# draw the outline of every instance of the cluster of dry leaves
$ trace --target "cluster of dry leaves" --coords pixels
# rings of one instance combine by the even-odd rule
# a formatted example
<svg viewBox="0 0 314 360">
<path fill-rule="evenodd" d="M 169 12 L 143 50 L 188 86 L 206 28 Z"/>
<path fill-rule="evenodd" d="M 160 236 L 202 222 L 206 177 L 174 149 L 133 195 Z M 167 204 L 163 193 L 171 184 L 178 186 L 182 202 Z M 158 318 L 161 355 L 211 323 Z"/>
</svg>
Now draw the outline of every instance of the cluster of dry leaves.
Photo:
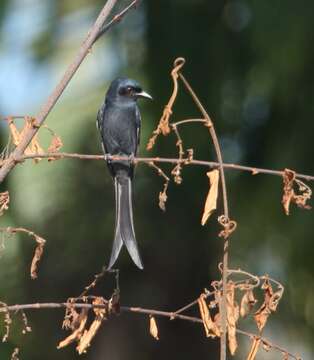
<svg viewBox="0 0 314 360">
<path fill-rule="evenodd" d="M 26 116 L 22 118 L 23 124 L 21 130 L 16 124 L 16 120 L 20 120 L 20 118 L 10 117 L 4 118 L 7 122 L 10 134 L 8 143 L 7 147 L 10 148 L 11 146 L 11 141 L 14 146 L 18 146 L 25 134 L 29 129 L 38 127 L 36 120 L 36 118 L 30 116 Z M 58 152 L 63 145 L 61 138 L 51 129 L 46 125 L 42 125 L 41 128 L 47 129 L 51 135 L 51 142 L 47 150 L 48 153 L 53 153 Z M 38 137 L 38 132 L 32 139 L 29 145 L 24 152 L 25 155 L 38 155 L 46 153 L 40 143 Z M 35 163 L 39 162 L 42 158 L 34 158 Z M 55 159 L 52 156 L 51 158 L 47 158 L 49 162 Z M 5 160 L 5 155 L 1 161 L 4 162 Z"/>
<path fill-rule="evenodd" d="M 238 346 L 236 335 L 237 331 L 237 326 L 239 319 L 252 315 L 259 331 L 262 331 L 271 313 L 275 312 L 283 293 L 283 286 L 276 282 L 277 288 L 275 292 L 268 277 L 263 277 L 264 281 L 260 287 L 264 295 L 262 304 L 256 309 L 257 300 L 253 291 L 256 286 L 236 283 L 230 280 L 227 284 L 226 297 L 227 329 L 230 354 L 234 354 Z M 179 184 L 183 181 L 181 174 L 183 165 L 189 164 L 189 159 L 193 159 L 193 148 L 185 151 L 178 127 L 178 125 L 199 121 L 210 129 L 213 125 L 208 116 L 198 120 L 190 119 L 173 123 L 169 123 L 172 113 L 172 109 L 178 93 L 178 80 L 180 76 L 188 91 L 203 115 L 206 114 L 196 95 L 180 72 L 185 60 L 180 58 L 175 61 L 171 75 L 173 82 L 173 91 L 157 126 L 147 144 L 147 150 L 151 150 L 160 134 L 166 136 L 172 131 L 177 139 L 176 145 L 178 149 L 178 161 L 171 173 L 175 183 Z M 294 203 L 301 208 L 310 209 L 306 202 L 311 198 L 312 192 L 309 186 L 297 179 L 294 171 L 286 169 L 283 173 L 283 181 L 284 185 L 282 202 L 285 213 L 289 215 L 290 204 Z M 216 288 L 214 292 L 215 299 L 206 304 L 207 294 L 202 294 L 197 301 L 207 337 L 220 337 L 222 332 L 221 317 L 218 310 L 213 316 L 210 309 L 221 307 L 222 289 Z M 217 202 L 219 191 L 220 172 L 217 168 L 206 173 L 209 179 L 209 189 L 200 224 L 205 225 L 211 215 L 217 208 Z M 218 218 L 219 223 L 223 228 L 218 235 L 226 240 L 236 228 L 238 223 L 221 214 Z M 254 360 L 258 350 L 262 344 L 264 350 L 268 351 L 273 347 L 261 337 L 253 336 L 251 349 L 246 360 Z M 159 175 L 165 179 L 164 189 L 159 194 L 159 207 L 164 210 L 167 199 L 167 191 L 170 179 L 161 168 L 153 164 Z M 153 316 L 150 328 L 151 335 L 159 333 Z M 236 302 L 236 295 L 239 291 L 243 293 L 240 302 Z M 288 353 L 283 352 L 284 359 L 289 357 Z"/>
<path fill-rule="evenodd" d="M 36 279 L 38 275 L 37 272 L 38 265 L 43 253 L 46 240 L 41 237 L 32 231 L 29 230 L 22 227 L 2 227 L 0 230 L 1 234 L 12 235 L 19 233 L 25 233 L 34 239 L 37 244 L 35 250 L 31 264 L 30 273 L 32 279 Z M 38 127 L 35 117 L 26 116 L 22 117 L 23 123 L 21 129 L 18 128 L 15 122 L 22 119 L 19 117 L 9 117 L 3 119 L 7 121 L 10 134 L 8 143 L 6 148 L 10 149 L 11 143 L 15 146 L 19 145 L 28 129 Z M 63 144 L 61 138 L 55 134 L 56 133 L 45 125 L 42 127 L 48 130 L 51 135 L 51 142 L 47 150 L 50 153 L 54 153 L 59 151 Z M 30 144 L 26 149 L 24 153 L 26 155 L 39 155 L 45 153 L 45 152 L 39 142 L 37 133 L 33 138 Z M 8 210 L 10 200 L 9 191 L 0 193 L 0 216 L 2 216 L 5 210 Z M 3 163 L 6 159 L 6 153 L 4 150 L 1 162 Z M 4 248 L 4 237 L 2 236 L 1 248 Z M 35 163 L 42 159 L 39 158 L 34 158 Z M 55 159 L 51 156 L 48 160 L 49 162 Z"/>
<path fill-rule="evenodd" d="M 282 205 L 287 216 L 290 212 L 290 207 L 291 203 L 295 203 L 298 207 L 306 209 L 311 209 L 311 206 L 307 204 L 307 201 L 311 199 L 312 191 L 308 185 L 296 178 L 296 174 L 295 171 L 289 169 L 285 169 L 283 176 L 283 182 L 284 186 L 283 190 Z"/>
<path fill-rule="evenodd" d="M 58 349 L 63 348 L 75 342 L 77 343 L 76 349 L 79 354 L 85 353 L 87 350 L 103 322 L 108 319 L 110 315 L 114 314 L 116 315 L 120 313 L 120 300 L 119 291 L 116 287 L 110 299 L 108 300 L 100 296 L 82 295 L 76 298 L 69 298 L 67 302 L 67 306 L 62 327 L 67 330 L 71 330 L 71 334 L 59 343 L 57 347 Z M 104 275 L 105 271 L 97 275 L 92 283 L 85 288 L 83 294 L 86 294 L 89 290 L 95 286 L 98 279 Z M 73 306 L 78 304 L 88 304 L 92 305 L 92 311 L 91 311 L 90 307 L 83 307 L 79 310 Z M 92 321 L 90 325 L 88 323 Z"/>
<path fill-rule="evenodd" d="M 227 321 L 228 341 L 230 353 L 234 355 L 238 347 L 237 336 L 237 327 L 241 318 L 252 317 L 260 333 L 266 324 L 270 315 L 276 311 L 279 302 L 283 294 L 284 289 L 282 285 L 277 282 L 273 282 L 277 285 L 276 291 L 271 284 L 272 280 L 267 275 L 259 278 L 258 283 L 254 284 L 247 282 L 236 282 L 229 280 L 227 286 L 226 300 L 227 306 Z M 198 300 L 199 309 L 205 331 L 207 337 L 213 338 L 220 337 L 221 333 L 221 319 L 219 311 L 221 300 L 221 289 L 216 281 L 213 284 L 214 291 L 210 293 L 215 298 L 207 302 L 208 292 L 201 294 Z M 257 337 L 253 339 L 251 349 L 246 360 L 254 360 L 260 345 L 268 352 L 272 346 L 263 339 Z M 258 301 L 254 293 L 258 288 L 263 291 L 262 302 L 257 308 Z"/>
<path fill-rule="evenodd" d="M 9 337 L 11 325 L 12 325 L 12 320 L 11 315 L 8 309 L 8 307 L 6 303 L 0 301 L 0 305 L 2 309 L 1 309 L 4 314 L 4 334 L 2 338 L 2 342 L 7 342 Z M 29 326 L 27 317 L 24 311 L 20 309 L 19 313 L 21 314 L 22 326 L 22 334 L 24 334 L 28 333 L 32 331 L 31 327 Z M 19 348 L 15 348 L 12 353 L 11 356 L 11 360 L 19 360 L 18 356 L 19 354 Z"/>
</svg>

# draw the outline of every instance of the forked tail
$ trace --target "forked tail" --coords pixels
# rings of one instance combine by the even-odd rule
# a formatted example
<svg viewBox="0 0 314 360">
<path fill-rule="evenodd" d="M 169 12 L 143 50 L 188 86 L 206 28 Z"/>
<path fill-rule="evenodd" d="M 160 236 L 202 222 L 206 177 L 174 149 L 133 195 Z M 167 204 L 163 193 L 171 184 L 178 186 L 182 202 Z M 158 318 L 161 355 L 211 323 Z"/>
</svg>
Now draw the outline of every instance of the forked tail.
<svg viewBox="0 0 314 360">
<path fill-rule="evenodd" d="M 117 259 L 123 244 L 125 245 L 133 261 L 139 269 L 143 269 L 141 258 L 139 252 L 134 230 L 133 220 L 132 197 L 132 187 L 131 178 L 125 173 L 120 173 L 115 176 L 114 180 L 115 190 L 116 212 L 115 232 L 114 241 L 109 264 L 108 269 L 112 268 Z"/>
</svg>

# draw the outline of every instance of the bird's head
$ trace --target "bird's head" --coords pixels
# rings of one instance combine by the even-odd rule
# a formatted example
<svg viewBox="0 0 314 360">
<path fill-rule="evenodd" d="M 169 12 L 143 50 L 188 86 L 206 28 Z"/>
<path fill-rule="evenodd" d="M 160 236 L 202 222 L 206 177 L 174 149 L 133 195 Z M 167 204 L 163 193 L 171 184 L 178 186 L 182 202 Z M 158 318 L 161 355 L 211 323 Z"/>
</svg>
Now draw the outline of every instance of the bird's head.
<svg viewBox="0 0 314 360">
<path fill-rule="evenodd" d="M 142 88 L 137 81 L 131 79 L 125 78 L 116 78 L 111 84 L 107 93 L 107 99 L 114 100 L 128 103 L 129 102 L 136 102 L 138 98 L 144 98 L 153 99 L 149 94 L 142 90 Z"/>
</svg>

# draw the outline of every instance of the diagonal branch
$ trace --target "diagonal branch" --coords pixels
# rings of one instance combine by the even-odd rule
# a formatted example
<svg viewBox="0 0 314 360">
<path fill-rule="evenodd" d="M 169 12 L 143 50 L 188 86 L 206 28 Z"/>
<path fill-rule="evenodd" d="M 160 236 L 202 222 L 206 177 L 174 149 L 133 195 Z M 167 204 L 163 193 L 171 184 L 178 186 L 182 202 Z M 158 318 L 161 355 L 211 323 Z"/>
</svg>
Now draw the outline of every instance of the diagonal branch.
<svg viewBox="0 0 314 360">
<path fill-rule="evenodd" d="M 94 24 L 91 28 L 81 46 L 73 62 L 68 67 L 62 78 L 45 103 L 36 117 L 36 120 L 32 127 L 27 130 L 23 138 L 15 149 L 10 155 L 2 164 L 0 171 L 0 184 L 16 164 L 16 158 L 22 156 L 33 137 L 34 137 L 54 106 L 87 55 L 95 41 L 114 24 L 121 20 L 121 19 L 127 12 L 130 9 L 136 5 L 138 1 L 133 1 L 129 6 L 116 16 L 105 26 L 104 25 L 113 8 L 117 2 L 117 0 L 107 0 L 107 1 L 100 13 Z"/>
</svg>

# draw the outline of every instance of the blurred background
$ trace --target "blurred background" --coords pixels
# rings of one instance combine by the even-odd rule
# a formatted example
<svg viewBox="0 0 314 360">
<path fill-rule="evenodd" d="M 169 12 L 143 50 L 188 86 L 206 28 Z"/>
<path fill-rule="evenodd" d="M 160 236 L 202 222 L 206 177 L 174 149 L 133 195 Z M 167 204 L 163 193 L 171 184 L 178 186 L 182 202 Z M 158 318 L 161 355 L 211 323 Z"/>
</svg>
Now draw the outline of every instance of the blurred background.
<svg viewBox="0 0 314 360">
<path fill-rule="evenodd" d="M 308 174 L 314 174 L 313 152 L 314 82 L 313 1 L 208 0 L 146 0 L 97 43 L 45 122 L 60 135 L 64 143 L 63 151 L 95 154 L 102 153 L 94 120 L 112 78 L 123 75 L 137 79 L 155 100 L 140 103 L 143 119 L 140 155 L 176 156 L 175 137 L 159 138 L 152 154 L 146 151 L 145 146 L 172 91 L 172 82 L 169 75 L 173 61 L 179 55 L 187 59 L 184 72 L 215 122 L 225 161 L 276 169 L 290 168 Z M 102 161 L 61 160 L 50 163 L 44 160 L 35 165 L 30 161 L 16 167 L 1 186 L 1 191 L 10 190 L 10 208 L 1 219 L 1 226 L 22 226 L 30 229 L 48 240 L 37 280 L 30 280 L 29 269 L 35 243 L 25 235 L 4 240 L 0 261 L 0 300 L 10 304 L 53 301 L 62 301 L 78 294 L 109 259 L 113 239 L 114 203 L 112 180 Z M 169 310 L 174 310 L 195 299 L 218 275 L 217 266 L 222 256 L 222 241 L 217 236 L 216 213 L 204 228 L 199 224 L 208 187 L 207 169 L 194 166 L 184 168 L 182 185 L 170 184 L 166 213 L 158 209 L 158 196 L 163 180 L 142 163 L 137 168 L 134 193 L 135 228 L 145 267 L 144 271 L 138 271 L 124 250 L 118 261 L 121 277 L 122 304 Z M 270 319 L 264 332 L 266 337 L 308 360 L 314 357 L 314 309 L 313 212 L 293 207 L 290 217 L 285 216 L 281 207 L 282 181 L 279 177 L 252 174 L 229 170 L 226 174 L 232 218 L 238 221 L 238 229 L 231 239 L 230 266 L 250 271 L 259 275 L 267 273 L 285 284 L 285 293 L 277 311 Z M 0 5 L 0 115 L 36 115 L 71 61 L 104 2 L 97 0 L 1 0 Z M 205 357 L 217 360 L 218 342 L 206 339 L 201 325 L 158 318 L 160 341 L 156 342 L 149 334 L 147 317 L 130 314 L 124 314 L 103 325 L 84 359 L 187 359 Z M 61 350 L 56 349 L 57 343 L 69 334 L 61 329 L 63 314 L 62 310 L 27 311 L 32 332 L 23 336 L 20 313 L 15 315 L 8 342 L 0 345 L 0 359 L 9 359 L 14 348 L 20 347 L 20 360 L 78 359 L 74 345 Z M 194 147 L 195 159 L 216 160 L 205 127 L 194 125 L 183 128 L 182 134 L 186 148 Z M 182 87 L 174 108 L 173 121 L 199 115 Z M 109 297 L 114 286 L 114 279 L 108 275 L 94 292 Z M 240 348 L 235 359 L 246 358 L 250 340 L 239 337 Z M 260 351 L 256 359 L 281 359 L 281 353 Z M 1 144 L 6 145 L 8 133 L 5 124 L 1 122 Z M 249 321 L 239 327 L 257 332 L 254 324 Z M 43 143 L 48 142 L 46 131 L 41 129 Z M 118 1 L 117 12 L 129 2 Z M 163 169 L 169 172 L 172 168 L 164 164 Z M 0 335 L 5 332 L 1 324 Z"/>
</svg>

